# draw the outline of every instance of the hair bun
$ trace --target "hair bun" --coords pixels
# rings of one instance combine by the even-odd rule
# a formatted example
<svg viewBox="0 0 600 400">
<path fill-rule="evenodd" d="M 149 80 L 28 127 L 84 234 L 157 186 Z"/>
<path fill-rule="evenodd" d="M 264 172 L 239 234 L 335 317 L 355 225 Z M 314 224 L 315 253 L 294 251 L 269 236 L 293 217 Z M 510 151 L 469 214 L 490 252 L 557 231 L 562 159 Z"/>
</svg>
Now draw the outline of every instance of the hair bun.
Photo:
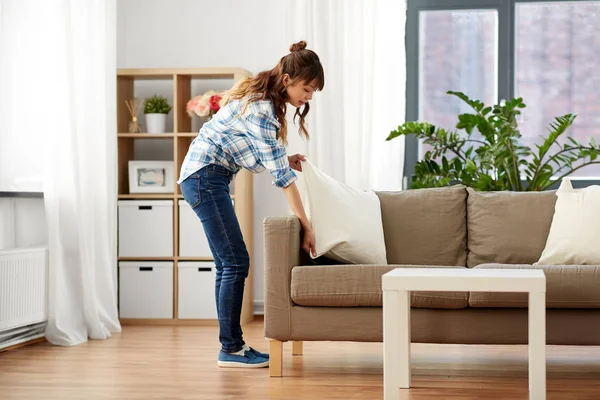
<svg viewBox="0 0 600 400">
<path fill-rule="evenodd" d="M 307 47 L 307 44 L 304 40 L 300 41 L 291 45 L 290 48 L 290 52 L 297 52 L 303 50 Z"/>
</svg>

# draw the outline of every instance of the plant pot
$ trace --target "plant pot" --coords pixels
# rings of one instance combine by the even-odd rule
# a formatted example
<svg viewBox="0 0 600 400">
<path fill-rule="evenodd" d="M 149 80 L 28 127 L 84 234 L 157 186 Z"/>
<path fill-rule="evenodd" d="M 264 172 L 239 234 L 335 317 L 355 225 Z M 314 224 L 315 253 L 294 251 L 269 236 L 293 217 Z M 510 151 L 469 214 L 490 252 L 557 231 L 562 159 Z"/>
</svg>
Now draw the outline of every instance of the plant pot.
<svg viewBox="0 0 600 400">
<path fill-rule="evenodd" d="M 159 113 L 149 113 L 145 114 L 146 122 L 147 133 L 165 133 L 166 131 L 167 114 Z"/>
</svg>

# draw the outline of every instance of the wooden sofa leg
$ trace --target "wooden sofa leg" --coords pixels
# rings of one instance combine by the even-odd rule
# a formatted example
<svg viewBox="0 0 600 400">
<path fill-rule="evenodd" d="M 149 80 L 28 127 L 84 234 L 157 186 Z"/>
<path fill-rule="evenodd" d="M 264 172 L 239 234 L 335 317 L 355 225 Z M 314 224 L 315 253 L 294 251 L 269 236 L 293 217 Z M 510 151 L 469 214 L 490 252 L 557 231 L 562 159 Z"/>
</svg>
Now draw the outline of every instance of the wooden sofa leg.
<svg viewBox="0 0 600 400">
<path fill-rule="evenodd" d="M 303 341 L 293 341 L 292 344 L 292 355 L 295 356 L 299 356 L 303 355 Z"/>
<path fill-rule="evenodd" d="M 269 371 L 270 377 L 282 377 L 283 357 L 283 342 L 276 340 L 270 340 Z"/>
</svg>

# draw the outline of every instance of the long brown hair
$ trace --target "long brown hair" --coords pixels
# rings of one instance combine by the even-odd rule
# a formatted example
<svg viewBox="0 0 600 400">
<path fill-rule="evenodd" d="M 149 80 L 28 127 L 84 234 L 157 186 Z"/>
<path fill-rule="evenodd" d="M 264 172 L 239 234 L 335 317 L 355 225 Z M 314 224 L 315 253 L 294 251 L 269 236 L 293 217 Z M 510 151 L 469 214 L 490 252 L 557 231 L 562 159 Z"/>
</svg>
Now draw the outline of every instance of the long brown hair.
<svg viewBox="0 0 600 400">
<path fill-rule="evenodd" d="M 318 90 L 322 90 L 324 86 L 324 74 L 322 65 L 316 53 L 306 48 L 307 44 L 303 41 L 290 45 L 290 53 L 281 58 L 279 62 L 273 69 L 261 72 L 254 77 L 247 77 L 241 80 L 231 89 L 225 93 L 221 102 L 222 107 L 232 100 L 242 99 L 250 95 L 259 95 L 249 98 L 244 107 L 244 111 L 250 102 L 267 99 L 271 100 L 274 106 L 277 119 L 281 126 L 278 137 L 283 144 L 287 144 L 286 104 L 287 94 L 283 82 L 284 75 L 288 74 L 293 83 L 300 82 L 311 82 L 316 78 Z M 299 133 L 308 139 L 309 135 L 305 125 L 305 118 L 310 108 L 308 101 L 301 110 L 297 108 L 294 117 L 294 122 L 298 116 L 300 121 Z"/>
</svg>

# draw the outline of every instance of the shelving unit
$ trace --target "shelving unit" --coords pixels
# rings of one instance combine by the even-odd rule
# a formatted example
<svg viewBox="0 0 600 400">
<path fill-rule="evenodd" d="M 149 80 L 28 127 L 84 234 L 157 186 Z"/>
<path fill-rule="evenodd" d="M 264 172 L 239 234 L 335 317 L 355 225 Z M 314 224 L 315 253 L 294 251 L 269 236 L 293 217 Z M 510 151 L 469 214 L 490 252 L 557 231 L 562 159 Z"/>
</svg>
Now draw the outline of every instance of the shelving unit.
<svg viewBox="0 0 600 400">
<path fill-rule="evenodd" d="M 182 69 L 118 69 L 117 74 L 118 184 L 118 200 L 173 200 L 173 257 L 118 257 L 118 261 L 166 261 L 173 262 L 173 319 L 121 319 L 121 324 L 182 325 L 196 325 L 215 324 L 217 320 L 183 320 L 178 318 L 178 261 L 213 261 L 209 258 L 199 257 L 179 257 L 179 212 L 178 201 L 183 199 L 179 185 L 175 184 L 174 193 L 159 193 L 155 194 L 145 193 L 129 193 L 128 161 L 134 160 L 134 145 L 136 141 L 150 141 L 160 139 L 166 140 L 172 144 L 175 181 L 179 178 L 182 162 L 193 139 L 197 136 L 197 132 L 192 132 L 192 120 L 187 114 L 185 108 L 187 101 L 198 93 L 192 93 L 192 80 L 230 80 L 232 85 L 245 76 L 251 75 L 248 71 L 238 68 L 186 68 Z M 128 125 L 131 118 L 125 102 L 134 98 L 136 81 L 155 81 L 171 81 L 173 85 L 173 132 L 161 134 L 135 133 L 128 133 Z M 248 250 L 252 260 L 253 232 L 253 179 L 251 173 L 242 169 L 233 183 L 233 196 L 235 209 Z M 253 269 L 251 265 L 245 288 L 242 312 L 242 324 L 249 322 L 253 319 Z M 137 117 L 143 119 L 143 109 Z"/>
</svg>

